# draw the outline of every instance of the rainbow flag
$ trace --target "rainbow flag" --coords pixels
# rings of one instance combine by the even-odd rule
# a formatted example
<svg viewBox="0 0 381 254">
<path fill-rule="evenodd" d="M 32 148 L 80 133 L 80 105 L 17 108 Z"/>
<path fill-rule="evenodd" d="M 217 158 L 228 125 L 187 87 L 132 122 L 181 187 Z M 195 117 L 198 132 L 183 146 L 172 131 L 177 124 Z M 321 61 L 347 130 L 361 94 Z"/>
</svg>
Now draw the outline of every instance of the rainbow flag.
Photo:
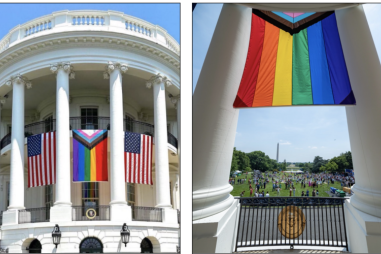
<svg viewBox="0 0 381 254">
<path fill-rule="evenodd" d="M 73 130 L 73 182 L 87 182 L 108 181 L 108 173 L 107 150 L 108 141 L 107 136 L 107 130 Z"/>
<path fill-rule="evenodd" d="M 239 89 L 233 105 L 235 108 L 285 106 L 302 105 L 355 105 L 356 101 L 351 86 L 345 61 L 337 26 L 335 13 L 311 13 L 304 15 L 299 14 L 293 15 L 287 13 L 265 12 L 253 9 L 250 39 L 247 58 Z M 302 23 L 298 18 L 306 18 Z"/>
</svg>

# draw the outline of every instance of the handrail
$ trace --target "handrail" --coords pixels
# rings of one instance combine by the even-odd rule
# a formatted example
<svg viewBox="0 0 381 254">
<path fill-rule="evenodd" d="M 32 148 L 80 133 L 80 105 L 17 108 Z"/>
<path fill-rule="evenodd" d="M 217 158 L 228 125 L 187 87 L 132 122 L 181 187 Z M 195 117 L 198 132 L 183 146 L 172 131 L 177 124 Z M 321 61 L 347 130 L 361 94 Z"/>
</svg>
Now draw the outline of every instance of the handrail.
<svg viewBox="0 0 381 254">
<path fill-rule="evenodd" d="M 161 222 L 163 221 L 162 217 L 162 213 L 163 209 L 161 208 L 150 207 L 136 206 L 131 206 L 132 212 L 132 220 L 135 221 L 144 221 L 157 222 Z"/>
<path fill-rule="evenodd" d="M 110 206 L 108 205 L 98 205 L 94 206 L 72 206 L 72 220 L 75 221 L 106 221 L 110 220 Z"/>
<path fill-rule="evenodd" d="M 19 210 L 19 224 L 27 223 L 46 222 L 50 221 L 50 206 L 45 206 L 47 207 L 33 208 L 29 208 L 21 210 Z"/>
<path fill-rule="evenodd" d="M 135 36 L 146 39 L 163 46 L 174 52 L 178 55 L 180 54 L 180 47 L 178 42 L 163 28 L 138 18 L 116 11 L 79 10 L 73 11 L 64 10 L 40 17 L 27 22 L 14 28 L 4 37 L 0 41 L 0 53 L 5 50 L 31 37 L 35 37 L 51 33 L 84 30 L 92 30 L 122 32 Z"/>
<path fill-rule="evenodd" d="M 70 117 L 70 129 L 105 129 L 110 130 L 110 117 L 84 117 L 78 116 L 80 117 Z M 56 121 L 57 120 L 53 119 L 48 121 L 41 121 L 29 124 L 24 126 L 25 133 L 25 137 L 33 135 L 39 134 L 56 130 Z M 125 118 L 123 126 L 124 127 L 124 131 L 128 131 L 154 136 L 154 125 L 147 123 L 130 119 Z M 9 133 L 3 137 L 0 142 L 0 150 L 11 143 L 11 133 Z M 178 141 L 176 137 L 168 131 L 168 143 L 178 149 Z"/>
</svg>

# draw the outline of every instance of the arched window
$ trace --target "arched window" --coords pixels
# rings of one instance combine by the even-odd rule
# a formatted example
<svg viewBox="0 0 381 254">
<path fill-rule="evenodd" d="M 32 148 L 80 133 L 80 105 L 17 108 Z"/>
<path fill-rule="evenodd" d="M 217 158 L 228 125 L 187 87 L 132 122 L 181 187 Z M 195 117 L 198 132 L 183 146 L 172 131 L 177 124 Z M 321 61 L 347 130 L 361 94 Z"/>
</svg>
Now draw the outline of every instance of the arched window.
<svg viewBox="0 0 381 254">
<path fill-rule="evenodd" d="M 141 243 L 141 253 L 153 253 L 153 246 L 151 242 L 148 238 L 144 238 L 142 242 Z"/>
<path fill-rule="evenodd" d="M 29 253 L 41 253 L 42 247 L 42 246 L 39 240 L 38 239 L 34 239 L 29 246 Z"/>
<path fill-rule="evenodd" d="M 103 253 L 103 246 L 102 242 L 98 239 L 94 237 L 87 237 L 81 242 L 80 247 L 80 253 Z"/>
</svg>

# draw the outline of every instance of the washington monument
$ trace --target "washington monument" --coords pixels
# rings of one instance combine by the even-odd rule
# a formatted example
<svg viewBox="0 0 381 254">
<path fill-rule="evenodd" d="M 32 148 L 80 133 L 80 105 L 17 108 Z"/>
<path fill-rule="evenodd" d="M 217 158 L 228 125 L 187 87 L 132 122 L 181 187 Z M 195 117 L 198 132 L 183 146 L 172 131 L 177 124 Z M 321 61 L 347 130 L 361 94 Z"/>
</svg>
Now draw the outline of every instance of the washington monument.
<svg viewBox="0 0 381 254">
<path fill-rule="evenodd" d="M 277 144 L 277 154 L 276 159 L 278 163 L 279 161 L 279 141 Z"/>
</svg>

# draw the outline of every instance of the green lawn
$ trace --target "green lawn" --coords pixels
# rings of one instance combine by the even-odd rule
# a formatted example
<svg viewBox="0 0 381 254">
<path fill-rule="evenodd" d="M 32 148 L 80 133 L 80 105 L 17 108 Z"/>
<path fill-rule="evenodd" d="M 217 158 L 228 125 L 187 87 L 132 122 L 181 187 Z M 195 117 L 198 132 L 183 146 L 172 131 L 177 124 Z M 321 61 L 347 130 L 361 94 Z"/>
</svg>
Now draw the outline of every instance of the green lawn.
<svg viewBox="0 0 381 254">
<path fill-rule="evenodd" d="M 243 184 L 235 184 L 233 185 L 233 189 L 231 193 L 231 195 L 235 196 L 239 196 L 242 191 L 245 191 L 244 197 L 249 197 L 250 195 L 248 180 Z M 326 183 L 316 188 L 319 192 L 319 197 L 331 197 L 325 192 L 330 190 L 330 187 L 334 187 L 338 189 L 342 190 L 342 188 L 339 182 L 335 182 L 334 184 L 330 184 L 329 187 Z M 294 184 L 296 188 L 295 195 L 300 197 L 303 190 L 305 194 L 307 189 L 308 189 L 310 193 L 310 196 L 312 196 L 313 187 L 308 187 L 308 184 L 306 184 L 306 188 L 301 188 L 301 184 L 299 183 L 295 184 L 296 180 L 295 182 L 294 180 Z M 277 196 L 277 192 L 272 190 L 272 184 L 271 179 L 269 176 L 270 182 L 266 185 L 266 189 L 260 189 L 260 192 L 264 191 L 265 193 L 269 192 L 270 196 Z M 282 183 L 282 188 L 280 192 L 280 196 L 289 196 L 289 189 L 285 191 L 285 185 L 286 184 Z M 245 178 L 247 174 L 243 174 L 234 179 L 236 179 L 236 180 L 240 178 Z M 254 197 L 255 190 L 255 186 L 256 185 L 252 184 L 253 190 L 253 195 Z M 249 176 L 251 176 L 251 173 L 249 173 Z"/>
</svg>

